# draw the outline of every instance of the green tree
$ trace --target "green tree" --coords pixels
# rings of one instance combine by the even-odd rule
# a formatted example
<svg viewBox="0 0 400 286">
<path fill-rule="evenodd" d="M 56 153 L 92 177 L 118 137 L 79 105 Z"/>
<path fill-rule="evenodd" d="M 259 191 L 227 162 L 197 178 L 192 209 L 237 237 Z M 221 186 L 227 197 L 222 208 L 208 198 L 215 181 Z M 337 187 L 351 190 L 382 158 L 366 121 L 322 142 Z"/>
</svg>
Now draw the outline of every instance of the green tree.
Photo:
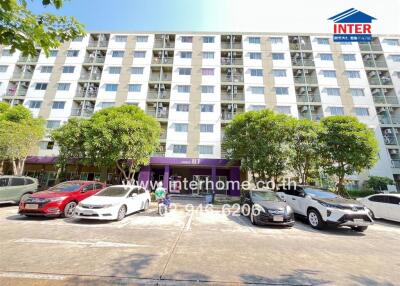
<svg viewBox="0 0 400 286">
<path fill-rule="evenodd" d="M 294 122 L 292 138 L 293 138 L 291 150 L 291 164 L 301 184 L 305 184 L 310 183 L 310 177 L 318 177 L 318 163 L 319 159 L 318 144 L 318 136 L 320 129 L 320 124 L 314 121 L 306 119 L 299 120 L 295 120 Z"/>
<path fill-rule="evenodd" d="M 251 173 L 254 181 L 262 180 L 263 181 L 272 180 L 276 184 L 278 180 L 284 173 L 289 160 L 289 150 L 292 137 L 291 135 L 293 127 L 293 118 L 283 114 L 279 114 L 267 109 L 266 110 L 245 112 L 236 116 L 228 125 L 225 129 L 225 139 L 223 143 L 223 147 L 227 152 L 229 160 L 240 160 L 243 169 Z"/>
<path fill-rule="evenodd" d="M 379 176 L 370 176 L 365 182 L 365 186 L 372 189 L 376 191 L 385 190 L 387 190 L 387 186 L 389 185 L 393 185 L 394 183 L 394 182 L 391 178 Z"/>
<path fill-rule="evenodd" d="M 20 105 L 8 108 L 3 103 L 0 108 L 0 159 L 2 162 L 0 165 L 2 166 L 5 160 L 9 160 L 12 164 L 13 168 L 13 173 L 16 175 L 22 175 L 24 168 L 26 158 L 37 146 L 38 141 L 43 138 L 45 131 L 44 124 L 44 120 L 40 118 L 34 118 L 28 109 Z"/>
<path fill-rule="evenodd" d="M 377 161 L 378 145 L 374 132 L 356 118 L 352 116 L 339 115 L 337 116 L 324 117 L 321 121 L 322 129 L 318 137 L 320 145 L 319 152 L 321 159 L 321 166 L 328 175 L 334 175 L 338 178 L 337 185 L 337 190 L 339 194 L 345 195 L 345 176 L 361 172 L 366 169 L 374 166 Z"/>
<path fill-rule="evenodd" d="M 36 15 L 29 10 L 26 0 L 4 0 L 0 2 L 0 45 L 11 46 L 11 51 L 20 50 L 26 56 L 36 56 L 36 46 L 40 46 L 48 57 L 50 49 L 59 47 L 62 43 L 85 35 L 83 25 L 78 22 L 74 17 L 58 16 L 47 13 Z M 63 0 L 42 0 L 43 6 L 53 6 L 58 9 L 63 6 Z"/>
</svg>

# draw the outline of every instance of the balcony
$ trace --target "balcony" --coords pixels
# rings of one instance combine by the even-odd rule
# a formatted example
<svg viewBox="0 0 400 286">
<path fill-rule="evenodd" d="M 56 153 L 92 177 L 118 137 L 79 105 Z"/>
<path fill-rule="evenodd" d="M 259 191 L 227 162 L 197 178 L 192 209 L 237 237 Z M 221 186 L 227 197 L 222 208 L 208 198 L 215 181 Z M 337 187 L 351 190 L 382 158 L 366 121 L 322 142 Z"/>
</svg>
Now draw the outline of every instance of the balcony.
<svg viewBox="0 0 400 286">
<path fill-rule="evenodd" d="M 242 43 L 233 43 L 225 42 L 221 42 L 221 48 L 224 49 L 242 49 Z"/>
<path fill-rule="evenodd" d="M 294 83 L 297 84 L 318 84 L 317 77 L 315 76 L 294 76 Z"/>
<path fill-rule="evenodd" d="M 19 63 L 28 63 L 26 62 L 36 63 L 38 61 L 39 57 L 39 56 L 34 57 L 26 56 L 20 56 L 18 60 Z"/>
<path fill-rule="evenodd" d="M 400 168 L 400 159 L 393 159 L 392 161 L 391 159 L 392 167 L 393 168 Z"/>
<path fill-rule="evenodd" d="M 26 79 L 30 80 L 32 78 L 33 74 L 32 72 L 14 72 L 13 76 L 12 74 L 12 79 L 18 80 L 22 80 Z"/>
<path fill-rule="evenodd" d="M 154 41 L 154 45 L 153 48 L 156 49 L 173 49 L 175 46 L 175 42 L 165 42 L 162 40 L 158 39 Z"/>
<path fill-rule="evenodd" d="M 84 63 L 87 64 L 89 63 L 94 64 L 103 64 L 105 61 L 105 57 L 87 57 L 84 59 Z"/>
<path fill-rule="evenodd" d="M 150 76 L 150 81 L 162 82 L 163 81 L 171 81 L 172 79 L 172 73 L 161 73 L 163 74 L 157 73 L 159 74 L 152 73 Z"/>
<path fill-rule="evenodd" d="M 243 65 L 243 59 L 241 58 L 236 58 L 222 57 L 221 60 L 221 65 Z"/>
<path fill-rule="evenodd" d="M 381 61 L 367 60 L 362 61 L 364 62 L 364 66 L 370 68 L 387 68 L 387 65 L 385 61 Z"/>
<path fill-rule="evenodd" d="M 170 91 L 149 91 L 147 95 L 147 99 L 150 100 L 168 100 L 170 97 Z"/>
<path fill-rule="evenodd" d="M 397 143 L 396 136 L 392 135 L 386 135 L 388 134 L 384 135 L 384 141 L 386 145 L 397 145 Z"/>
<path fill-rule="evenodd" d="M 82 81 L 100 81 L 101 77 L 101 73 L 93 74 L 88 73 L 85 73 L 81 74 L 81 75 L 79 80 Z"/>
<path fill-rule="evenodd" d="M 238 92 L 234 94 L 232 93 L 222 92 L 221 95 L 221 100 L 230 101 L 244 101 L 244 93 L 242 92 Z"/>
<path fill-rule="evenodd" d="M 244 78 L 242 74 L 237 74 L 231 75 L 225 74 L 221 74 L 221 82 L 227 82 L 232 83 L 232 82 L 236 83 L 240 83 L 244 81 Z"/>
<path fill-rule="evenodd" d="M 156 111 L 155 109 L 150 109 L 152 110 L 147 110 L 147 114 L 153 117 L 158 119 L 162 119 L 167 120 L 168 118 L 168 110 L 160 110 Z"/>
<path fill-rule="evenodd" d="M 291 43 L 289 44 L 290 50 L 312 50 L 312 46 L 311 43 L 300 44 L 298 43 Z"/>
<path fill-rule="evenodd" d="M 392 85 L 392 82 L 390 78 L 386 77 L 380 77 L 382 78 L 375 77 L 371 77 L 373 78 L 368 78 L 369 84 L 372 85 Z"/>
<path fill-rule="evenodd" d="M 87 99 L 92 99 L 94 100 L 97 96 L 98 91 L 95 87 L 93 90 L 78 90 L 76 93 L 75 97 Z"/>
<path fill-rule="evenodd" d="M 74 108 L 72 109 L 71 110 L 71 116 L 88 117 L 90 117 L 93 113 L 93 109 L 87 109 L 89 108 L 84 109 L 80 108 Z"/>
<path fill-rule="evenodd" d="M 383 104 L 399 104 L 399 102 L 397 96 L 384 96 L 381 95 L 377 96 L 373 96 L 374 103 Z"/>
<path fill-rule="evenodd" d="M 172 65 L 173 63 L 173 57 L 153 57 L 152 62 L 152 64 L 161 65 Z"/>
<path fill-rule="evenodd" d="M 363 43 L 359 43 L 360 50 L 363 51 L 382 51 L 382 48 L 380 44 L 375 44 Z"/>
<path fill-rule="evenodd" d="M 323 116 L 323 114 L 315 113 L 300 113 L 299 118 L 302 119 L 307 119 L 316 121 L 320 121 Z"/>
<path fill-rule="evenodd" d="M 88 46 L 90 48 L 97 48 L 95 47 L 102 48 L 107 48 L 109 43 L 109 41 L 89 41 Z"/>
<path fill-rule="evenodd" d="M 300 60 L 302 59 L 296 60 L 297 59 L 292 59 L 292 65 L 295 66 L 299 66 L 314 67 L 315 65 L 315 64 L 313 59 L 304 59 Z"/>
<path fill-rule="evenodd" d="M 302 102 L 317 103 L 321 102 L 321 100 L 319 94 L 310 95 L 302 94 L 296 94 L 297 102 Z"/>
</svg>

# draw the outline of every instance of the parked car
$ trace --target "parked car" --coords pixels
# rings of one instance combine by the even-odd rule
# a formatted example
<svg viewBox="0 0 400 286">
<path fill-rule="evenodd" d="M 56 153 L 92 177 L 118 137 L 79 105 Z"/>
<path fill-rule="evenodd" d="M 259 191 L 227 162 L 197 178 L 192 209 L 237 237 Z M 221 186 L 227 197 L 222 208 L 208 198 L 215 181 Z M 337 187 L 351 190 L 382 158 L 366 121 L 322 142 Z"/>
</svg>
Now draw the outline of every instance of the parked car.
<svg viewBox="0 0 400 286">
<path fill-rule="evenodd" d="M 88 181 L 68 181 L 59 184 L 48 189 L 48 190 L 35 193 L 28 197 L 21 200 L 19 207 L 19 214 L 29 216 L 41 215 L 51 217 L 56 217 L 60 216 L 69 217 L 73 215 L 75 207 L 80 201 L 93 195 L 105 188 L 105 184 L 100 182 Z"/>
<path fill-rule="evenodd" d="M 276 225 L 293 226 L 295 222 L 294 219 L 294 213 L 292 208 L 278 196 L 275 192 L 267 190 L 252 190 L 245 193 L 241 200 L 241 211 L 242 215 L 248 216 L 252 224 L 257 225 Z"/>
<path fill-rule="evenodd" d="M 371 210 L 374 218 L 380 218 L 400 222 L 400 193 L 388 193 L 386 194 L 381 194 L 371 195 L 363 198 L 359 198 L 358 201 Z"/>
<path fill-rule="evenodd" d="M 38 183 L 37 179 L 29 177 L 17 176 L 0 176 L 0 203 L 18 203 L 24 198 L 35 192 L 37 192 L 38 188 Z"/>
<path fill-rule="evenodd" d="M 95 195 L 80 202 L 75 210 L 75 218 L 85 219 L 108 220 L 122 220 L 127 215 L 142 210 L 147 210 L 151 201 L 149 192 L 142 187 L 131 185 L 130 186 L 124 185 L 109 186 Z"/>
<path fill-rule="evenodd" d="M 327 224 L 337 226 L 347 226 L 352 228 L 353 230 L 361 232 L 365 231 L 369 225 L 373 224 L 372 213 L 358 201 L 343 198 L 336 194 L 318 188 L 305 186 L 286 186 L 279 189 L 278 195 L 288 203 L 293 209 L 296 214 L 306 217 L 312 228 L 321 229 Z"/>
</svg>

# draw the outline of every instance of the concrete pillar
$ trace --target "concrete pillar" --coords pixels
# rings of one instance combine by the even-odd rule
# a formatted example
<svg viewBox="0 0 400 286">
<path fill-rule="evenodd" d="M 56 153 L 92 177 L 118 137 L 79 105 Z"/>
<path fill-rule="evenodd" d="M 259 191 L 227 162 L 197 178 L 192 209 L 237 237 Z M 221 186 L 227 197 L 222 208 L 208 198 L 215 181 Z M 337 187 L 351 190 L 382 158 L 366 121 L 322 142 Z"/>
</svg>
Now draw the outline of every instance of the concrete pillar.
<svg viewBox="0 0 400 286">
<path fill-rule="evenodd" d="M 150 174 L 151 170 L 150 166 L 143 166 L 140 171 L 138 178 L 138 182 L 140 185 L 146 189 L 150 190 Z"/>
<path fill-rule="evenodd" d="M 166 190 L 169 191 L 169 183 L 170 171 L 170 167 L 169 165 L 165 165 L 164 168 L 163 185 Z"/>
<path fill-rule="evenodd" d="M 217 190 L 216 189 L 217 177 L 216 172 L 216 168 L 214 165 L 211 170 L 211 179 L 213 186 L 213 191 Z"/>
<path fill-rule="evenodd" d="M 239 182 L 240 184 L 240 167 L 231 167 L 230 172 L 230 178 L 229 178 L 232 183 L 231 183 L 229 191 L 229 195 L 234 196 L 240 196 L 240 187 L 237 183 L 233 184 L 233 182 Z"/>
</svg>

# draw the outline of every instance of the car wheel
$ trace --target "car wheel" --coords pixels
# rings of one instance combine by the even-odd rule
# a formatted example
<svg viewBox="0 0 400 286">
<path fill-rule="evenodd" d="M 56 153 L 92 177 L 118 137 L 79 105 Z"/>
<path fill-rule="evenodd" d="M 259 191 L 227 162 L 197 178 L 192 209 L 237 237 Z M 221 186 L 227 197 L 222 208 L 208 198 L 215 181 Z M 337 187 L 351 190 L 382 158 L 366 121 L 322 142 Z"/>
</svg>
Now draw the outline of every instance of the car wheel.
<svg viewBox="0 0 400 286">
<path fill-rule="evenodd" d="M 73 216 L 74 212 L 75 209 L 77 205 L 76 202 L 71 202 L 67 204 L 64 209 L 64 217 L 69 218 Z"/>
<path fill-rule="evenodd" d="M 357 232 L 365 232 L 363 231 L 367 230 L 368 226 L 358 226 L 356 227 L 352 227 L 352 231 L 353 230 Z"/>
<path fill-rule="evenodd" d="M 241 215 L 245 216 L 249 216 L 250 210 L 250 206 L 247 204 L 243 204 L 241 207 Z"/>
<path fill-rule="evenodd" d="M 149 209 L 149 202 L 147 199 L 144 205 L 143 211 L 144 209 L 144 211 Z"/>
<path fill-rule="evenodd" d="M 118 212 L 117 221 L 120 221 L 126 216 L 127 210 L 125 205 L 121 206 Z"/>
<path fill-rule="evenodd" d="M 255 218 L 254 213 L 252 210 L 250 213 L 250 220 L 253 225 L 257 225 Z"/>
<path fill-rule="evenodd" d="M 322 218 L 318 211 L 312 209 L 310 210 L 309 210 L 307 215 L 308 221 L 312 228 L 317 229 L 322 229 L 323 225 L 323 223 Z"/>
<path fill-rule="evenodd" d="M 33 194 L 31 193 L 26 193 L 21 196 L 19 201 L 17 202 L 19 203 L 30 196 L 31 195 Z"/>
</svg>

